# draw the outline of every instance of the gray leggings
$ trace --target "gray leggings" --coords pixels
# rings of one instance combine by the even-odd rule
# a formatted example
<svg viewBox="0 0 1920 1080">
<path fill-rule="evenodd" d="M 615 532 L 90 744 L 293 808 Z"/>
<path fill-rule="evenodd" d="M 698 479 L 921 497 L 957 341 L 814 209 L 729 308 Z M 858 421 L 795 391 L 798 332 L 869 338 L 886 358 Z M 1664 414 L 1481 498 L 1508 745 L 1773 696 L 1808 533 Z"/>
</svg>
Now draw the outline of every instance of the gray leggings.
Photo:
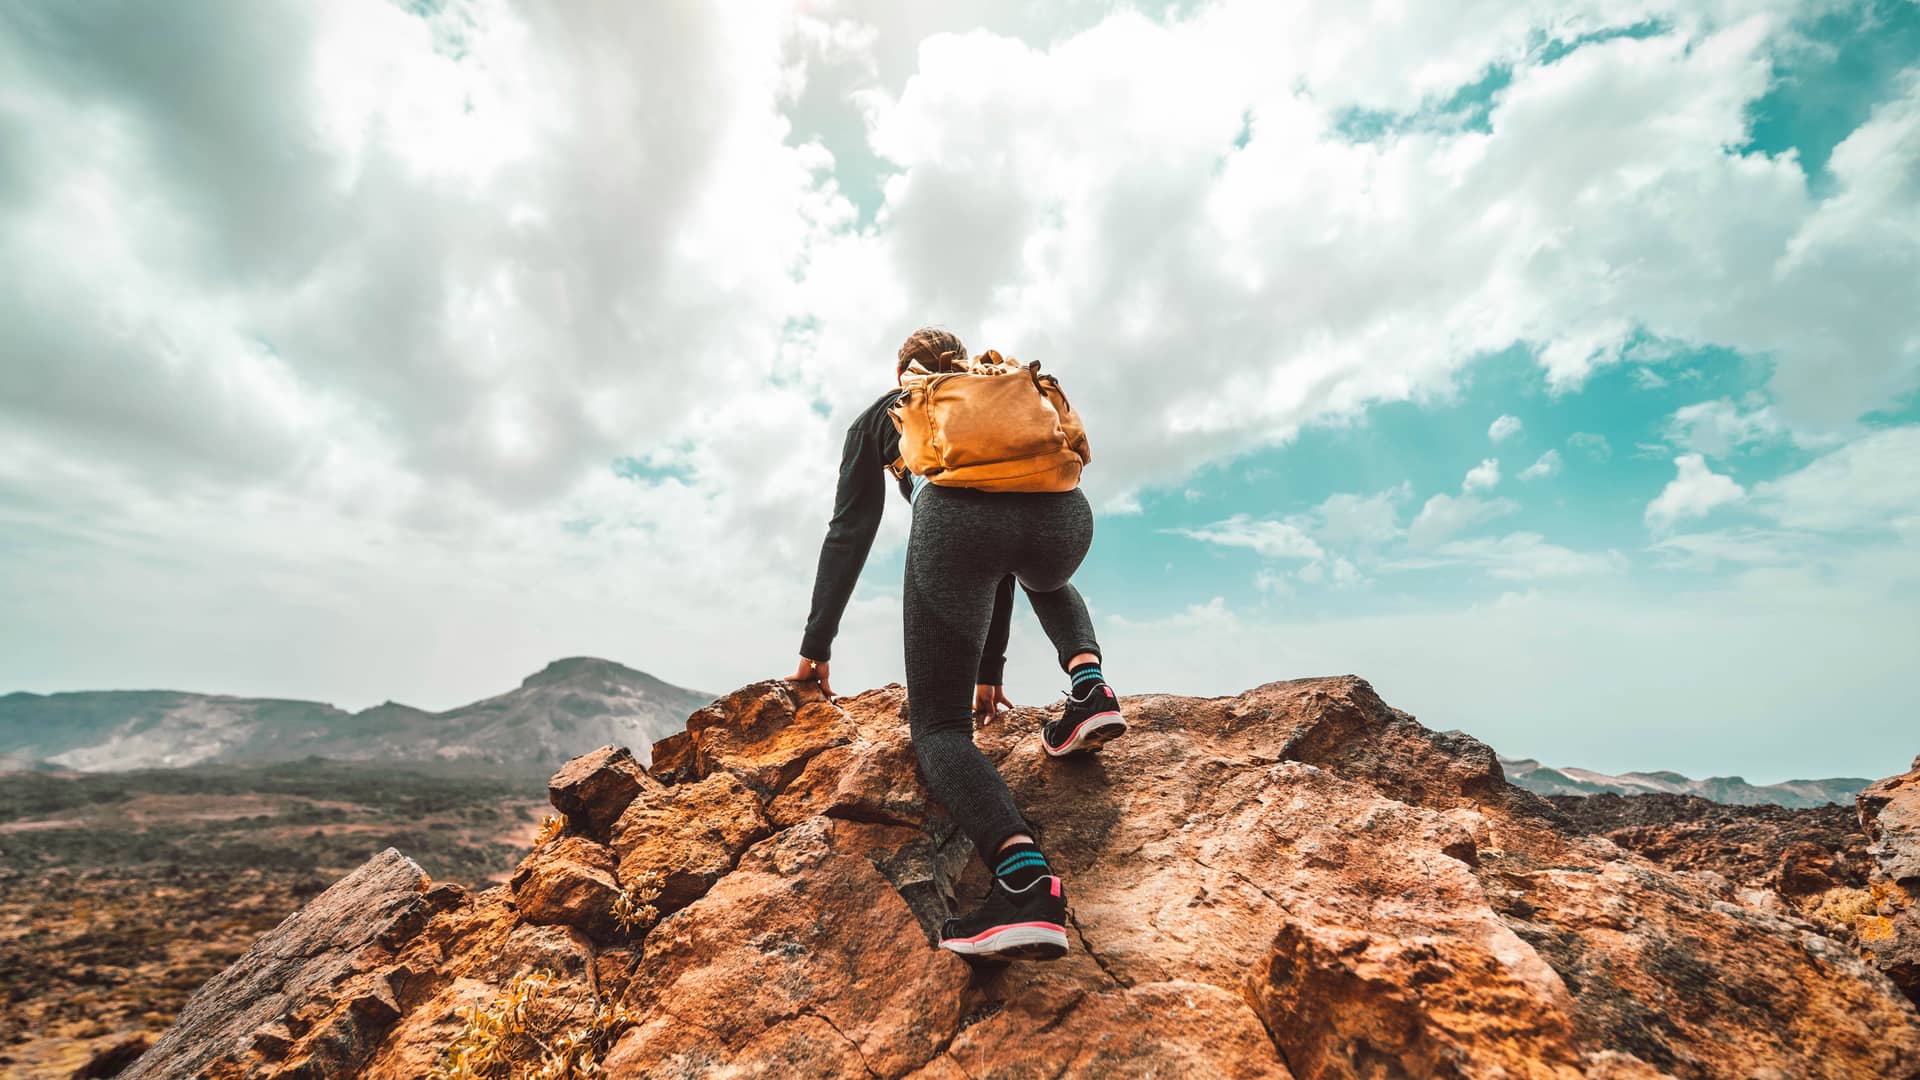
<svg viewBox="0 0 1920 1080">
<path fill-rule="evenodd" d="M 1030 831 L 1000 774 L 972 740 L 972 696 L 999 583 L 1011 572 L 1021 584 L 1064 666 L 1076 653 L 1100 652 L 1085 604 L 1069 580 L 1091 545 L 1094 515 L 1080 490 L 1058 493 L 1005 493 L 928 485 L 916 495 L 905 566 L 904 637 L 911 737 L 930 792 L 988 859 L 1010 835 Z"/>
</svg>

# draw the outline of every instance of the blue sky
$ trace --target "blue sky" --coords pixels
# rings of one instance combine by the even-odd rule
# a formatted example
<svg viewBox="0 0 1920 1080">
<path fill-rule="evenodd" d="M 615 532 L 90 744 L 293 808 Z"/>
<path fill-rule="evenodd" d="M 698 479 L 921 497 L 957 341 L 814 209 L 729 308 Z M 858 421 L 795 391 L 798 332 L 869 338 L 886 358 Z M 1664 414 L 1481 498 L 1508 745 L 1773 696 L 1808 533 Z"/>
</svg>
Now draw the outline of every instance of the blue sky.
<svg viewBox="0 0 1920 1080">
<path fill-rule="evenodd" d="M 206 4 L 185 11 L 24 3 L 0 16 L 0 266 L 18 286 L 0 305 L 0 576 L 0 690 L 156 686 L 444 707 L 494 693 L 560 654 L 600 654 L 709 691 L 791 670 L 844 424 L 884 386 L 898 340 L 927 322 L 1058 371 L 1090 423 L 1098 537 L 1081 575 L 1120 689 L 1227 694 L 1270 679 L 1356 671 L 1421 719 L 1557 765 L 1783 777 L 1896 772 L 1917 752 L 1920 562 L 1920 5 L 1911 0 L 1659 0 L 1448 5 L 804 2 L 540 8 L 493 0 L 402 5 L 359 0 L 312 8 Z M 892 509 L 835 651 L 842 689 L 897 680 L 904 503 Z M 1048 701 L 1060 687 L 1034 623 L 1020 616 L 1008 681 L 1015 701 Z"/>
<path fill-rule="evenodd" d="M 1303 514 L 1335 494 L 1390 494 L 1402 527 L 1430 494 L 1457 492 L 1464 475 L 1490 458 L 1499 463 L 1503 480 L 1492 490 L 1513 499 L 1513 509 L 1498 518 L 1501 530 L 1537 533 L 1580 550 L 1640 554 L 1655 540 L 1642 512 L 1675 475 L 1674 457 L 1693 445 L 1673 425 L 1676 412 L 1702 402 L 1729 402 L 1746 413 L 1767 409 L 1766 364 L 1716 350 L 1688 350 L 1656 366 L 1622 365 L 1603 370 L 1577 390 L 1551 393 L 1532 358 L 1517 352 L 1484 358 L 1465 370 L 1458 393 L 1432 402 L 1384 404 L 1353 420 L 1309 426 L 1287 444 L 1202 469 L 1186 483 L 1142 496 L 1142 513 L 1106 519 L 1102 540 L 1128 557 L 1089 570 L 1113 576 L 1089 581 L 1138 604 L 1140 613 L 1191 600 L 1193 588 L 1239 594 L 1269 562 L 1247 548 L 1214 548 L 1195 566 L 1195 541 L 1181 533 L 1239 514 L 1258 519 Z M 1485 573 L 1463 574 L 1452 566 L 1398 570 L 1375 588 L 1349 590 L 1332 581 L 1288 580 L 1293 592 L 1268 602 L 1318 612 L 1363 610 L 1385 605 L 1445 604 L 1477 595 L 1488 586 Z M 1805 467 L 1819 455 L 1776 432 L 1729 446 L 1709 458 L 1713 470 L 1749 488 Z M 1715 571 L 1659 559 L 1627 559 L 1624 583 L 1656 593 L 1712 582 Z M 1727 506 L 1696 519 L 1701 526 L 1765 525 L 1764 516 Z M 1899 427 L 1920 418 L 1913 404 L 1867 420 L 1876 429 Z M 1488 431 L 1503 416 L 1519 420 L 1518 430 L 1496 441 Z M 1534 480 L 1517 478 L 1550 454 L 1551 472 Z M 1176 564 L 1172 572 L 1142 574 L 1157 556 Z"/>
</svg>

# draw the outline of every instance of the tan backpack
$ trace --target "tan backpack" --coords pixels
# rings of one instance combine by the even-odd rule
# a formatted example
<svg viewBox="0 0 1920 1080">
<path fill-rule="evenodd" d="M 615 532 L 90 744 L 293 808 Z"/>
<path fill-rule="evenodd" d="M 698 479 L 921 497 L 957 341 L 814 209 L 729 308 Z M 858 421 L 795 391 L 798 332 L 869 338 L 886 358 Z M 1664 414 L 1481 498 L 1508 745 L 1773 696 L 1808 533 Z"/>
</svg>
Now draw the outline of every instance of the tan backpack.
<svg viewBox="0 0 1920 1080">
<path fill-rule="evenodd" d="M 899 457 L 887 467 L 897 478 L 912 472 L 937 485 L 994 491 L 1057 492 L 1075 489 L 1090 453 L 1084 427 L 1053 375 L 1040 375 L 1038 361 L 1023 366 L 991 349 L 967 363 L 963 371 L 933 373 L 915 360 L 902 373 L 901 383 L 906 392 L 890 413 L 901 435 Z"/>
</svg>

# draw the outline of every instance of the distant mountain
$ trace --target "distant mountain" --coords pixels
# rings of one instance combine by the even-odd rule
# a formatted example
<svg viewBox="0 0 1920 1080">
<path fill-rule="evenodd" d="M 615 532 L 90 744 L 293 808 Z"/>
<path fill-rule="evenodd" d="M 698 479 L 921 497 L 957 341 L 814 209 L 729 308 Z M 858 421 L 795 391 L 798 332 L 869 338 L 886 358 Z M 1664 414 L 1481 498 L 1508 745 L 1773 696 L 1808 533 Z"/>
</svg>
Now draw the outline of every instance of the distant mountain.
<svg viewBox="0 0 1920 1080">
<path fill-rule="evenodd" d="M 1739 777 L 1713 777 L 1698 781 L 1672 771 L 1632 772 L 1615 776 L 1576 768 L 1553 769 L 1534 760 L 1500 757 L 1508 781 L 1541 795 L 1589 795 L 1607 793 L 1626 795 L 1657 793 L 1696 796 L 1724 804 L 1745 805 L 1773 804 L 1791 808 L 1817 807 L 1831 803 L 1851 805 L 1855 796 L 1874 781 L 1861 778 L 1833 778 L 1813 780 L 1793 780 L 1771 785 L 1754 785 Z"/>
<path fill-rule="evenodd" d="M 507 693 L 436 714 L 391 701 L 353 714 L 318 702 L 161 691 L 111 691 L 0 695 L 0 770 L 59 768 L 88 772 L 215 763 L 260 764 L 290 761 L 313 755 L 346 761 L 412 762 L 549 772 L 573 756 L 606 744 L 629 746 L 643 755 L 653 742 L 683 728 L 687 715 L 711 701 L 711 695 L 679 687 L 611 661 L 579 657 L 557 660 Z"/>
</svg>

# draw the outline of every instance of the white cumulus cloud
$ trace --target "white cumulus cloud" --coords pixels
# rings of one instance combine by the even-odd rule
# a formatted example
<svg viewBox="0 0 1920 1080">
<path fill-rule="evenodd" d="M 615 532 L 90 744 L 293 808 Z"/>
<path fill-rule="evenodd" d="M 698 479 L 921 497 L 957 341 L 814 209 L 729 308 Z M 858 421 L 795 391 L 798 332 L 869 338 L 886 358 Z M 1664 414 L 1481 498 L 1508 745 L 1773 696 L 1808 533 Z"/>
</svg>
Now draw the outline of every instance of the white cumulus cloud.
<svg viewBox="0 0 1920 1080">
<path fill-rule="evenodd" d="M 1343 549 L 1376 547 L 1398 538 L 1405 531 L 1400 522 L 1400 505 L 1411 496 L 1411 484 L 1403 483 L 1395 488 L 1369 494 L 1337 493 L 1329 496 L 1311 511 L 1288 518 L 1289 522 L 1309 533 L 1324 544 Z"/>
<path fill-rule="evenodd" d="M 1465 493 L 1488 490 L 1498 485 L 1501 476 L 1498 459 L 1487 458 L 1468 472 L 1463 481 L 1462 490 Z"/>
<path fill-rule="evenodd" d="M 1674 460 L 1678 474 L 1647 506 L 1644 515 L 1646 522 L 1656 529 L 1668 529 L 1681 520 L 1704 516 L 1717 508 L 1742 501 L 1746 494 L 1743 488 L 1730 477 L 1712 472 L 1701 453 L 1682 454 Z"/>
<path fill-rule="evenodd" d="M 1488 432 L 1490 440 L 1497 442 L 1501 442 L 1521 432 L 1523 428 L 1523 422 L 1518 418 L 1509 414 L 1503 414 L 1490 424 Z"/>
</svg>

